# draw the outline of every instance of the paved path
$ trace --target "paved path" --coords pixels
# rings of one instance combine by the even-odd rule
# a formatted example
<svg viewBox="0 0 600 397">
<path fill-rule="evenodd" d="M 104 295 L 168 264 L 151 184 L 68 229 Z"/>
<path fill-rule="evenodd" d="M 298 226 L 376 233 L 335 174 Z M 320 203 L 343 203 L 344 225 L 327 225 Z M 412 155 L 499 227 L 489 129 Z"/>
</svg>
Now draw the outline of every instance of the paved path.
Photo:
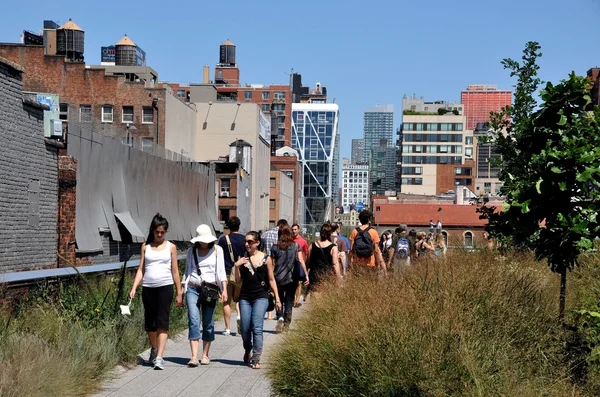
<svg viewBox="0 0 600 397">
<path fill-rule="evenodd" d="M 189 343 L 187 339 L 187 331 L 168 341 L 165 353 L 165 370 L 159 371 L 145 365 L 138 365 L 129 370 L 119 367 L 115 370 L 116 378 L 104 384 L 100 392 L 93 397 L 146 396 L 239 396 L 266 397 L 271 396 L 270 384 L 263 371 L 269 364 L 269 348 L 281 339 L 281 335 L 276 335 L 274 330 L 276 325 L 276 320 L 265 320 L 264 346 L 261 370 L 254 370 L 243 364 L 242 358 L 244 353 L 241 336 L 225 336 L 220 333 L 224 330 L 224 322 L 220 320 L 215 323 L 216 337 L 210 348 L 211 365 L 188 369 L 187 365 L 190 355 Z M 294 318 L 300 315 L 305 308 L 294 309 Z M 149 349 L 140 355 L 144 359 L 148 359 Z M 235 311 L 231 316 L 235 331 Z"/>
</svg>

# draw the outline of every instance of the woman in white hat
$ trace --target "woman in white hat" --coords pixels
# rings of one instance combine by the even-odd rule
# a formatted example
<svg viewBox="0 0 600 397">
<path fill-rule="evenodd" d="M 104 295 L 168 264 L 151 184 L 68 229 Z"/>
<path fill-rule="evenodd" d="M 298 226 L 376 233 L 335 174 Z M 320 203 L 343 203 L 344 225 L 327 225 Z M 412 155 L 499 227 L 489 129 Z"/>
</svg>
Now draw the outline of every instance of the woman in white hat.
<svg viewBox="0 0 600 397">
<path fill-rule="evenodd" d="M 187 365 L 194 367 L 198 366 L 198 359 L 199 339 L 201 338 L 203 342 L 200 364 L 205 365 L 210 364 L 209 353 L 211 342 L 215 339 L 214 328 L 214 318 L 217 301 L 220 297 L 223 302 L 227 302 L 227 281 L 224 263 L 224 256 L 222 248 L 215 244 L 217 240 L 208 224 L 201 224 L 196 230 L 196 236 L 190 241 L 195 245 L 187 251 L 187 264 L 183 282 L 188 310 L 189 330 L 188 336 L 191 350 L 191 358 Z M 202 313 L 202 336 L 200 332 L 200 309 Z"/>
</svg>

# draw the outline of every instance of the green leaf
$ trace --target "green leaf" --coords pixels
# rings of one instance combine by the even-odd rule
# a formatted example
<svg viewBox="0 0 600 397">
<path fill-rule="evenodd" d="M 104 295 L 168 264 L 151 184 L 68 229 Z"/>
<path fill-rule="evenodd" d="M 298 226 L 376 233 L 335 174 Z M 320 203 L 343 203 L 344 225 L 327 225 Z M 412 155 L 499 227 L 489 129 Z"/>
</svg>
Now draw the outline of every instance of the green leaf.
<svg viewBox="0 0 600 397">
<path fill-rule="evenodd" d="M 543 181 L 543 178 L 539 177 L 541 178 L 537 181 L 536 186 L 536 190 L 538 194 L 541 194 L 541 185 Z"/>
<path fill-rule="evenodd" d="M 558 123 L 558 125 L 562 126 L 566 125 L 567 121 L 567 119 L 565 115 L 561 115 L 561 117 Z"/>
<path fill-rule="evenodd" d="M 555 166 L 554 165 L 551 169 L 552 172 L 558 174 L 560 174 L 564 172 L 564 171 L 559 168 L 560 167 Z"/>
<path fill-rule="evenodd" d="M 566 182 L 559 182 L 559 188 L 561 191 L 565 191 L 567 190 L 567 186 Z"/>
</svg>

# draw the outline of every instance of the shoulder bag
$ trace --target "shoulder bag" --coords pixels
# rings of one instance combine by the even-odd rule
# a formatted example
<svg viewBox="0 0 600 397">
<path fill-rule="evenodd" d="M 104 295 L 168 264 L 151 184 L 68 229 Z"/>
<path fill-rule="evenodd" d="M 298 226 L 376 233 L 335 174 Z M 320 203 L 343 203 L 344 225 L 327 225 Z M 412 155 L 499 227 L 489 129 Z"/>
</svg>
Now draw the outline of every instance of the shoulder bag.
<svg viewBox="0 0 600 397">
<path fill-rule="evenodd" d="M 252 260 L 250 256 L 247 258 L 249 259 L 249 263 L 252 268 L 254 272 L 261 280 L 260 284 L 264 287 L 268 294 L 268 303 L 267 312 L 272 312 L 275 308 L 275 298 L 267 283 L 266 283 L 264 279 L 259 276 L 258 275 L 257 271 L 252 262 Z M 262 265 L 266 267 L 266 263 Z M 265 254 L 265 258 L 267 257 Z"/>
<path fill-rule="evenodd" d="M 197 304 L 204 304 L 211 307 L 215 307 L 218 300 L 220 291 L 217 285 L 210 283 L 205 282 L 203 279 L 197 256 L 196 247 L 193 247 L 193 251 L 194 259 L 196 263 L 197 271 L 202 281 L 201 282 L 199 291 L 200 293 L 200 298 Z M 217 249 L 218 248 L 214 247 L 215 255 L 215 261 L 219 260 L 218 259 Z"/>
</svg>

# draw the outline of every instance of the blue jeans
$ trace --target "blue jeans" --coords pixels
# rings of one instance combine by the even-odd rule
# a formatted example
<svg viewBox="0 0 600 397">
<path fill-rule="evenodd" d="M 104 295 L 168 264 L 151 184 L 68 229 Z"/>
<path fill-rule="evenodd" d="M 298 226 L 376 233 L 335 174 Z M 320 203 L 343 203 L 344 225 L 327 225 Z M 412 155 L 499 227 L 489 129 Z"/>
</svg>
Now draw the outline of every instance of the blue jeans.
<svg viewBox="0 0 600 397">
<path fill-rule="evenodd" d="M 263 347 L 263 333 L 264 319 L 268 306 L 268 298 L 260 298 L 252 301 L 241 299 L 239 302 L 240 306 L 241 326 L 241 334 L 245 351 L 253 350 L 253 361 L 259 362 Z"/>
<path fill-rule="evenodd" d="M 189 329 L 188 336 L 188 340 L 200 340 L 200 311 L 197 305 L 197 303 L 200 297 L 199 292 L 195 287 L 188 286 L 186 294 L 186 301 L 188 312 Z M 214 330 L 214 317 L 216 308 L 201 304 L 202 314 L 202 340 L 210 342 L 214 341 L 215 337 Z"/>
</svg>

